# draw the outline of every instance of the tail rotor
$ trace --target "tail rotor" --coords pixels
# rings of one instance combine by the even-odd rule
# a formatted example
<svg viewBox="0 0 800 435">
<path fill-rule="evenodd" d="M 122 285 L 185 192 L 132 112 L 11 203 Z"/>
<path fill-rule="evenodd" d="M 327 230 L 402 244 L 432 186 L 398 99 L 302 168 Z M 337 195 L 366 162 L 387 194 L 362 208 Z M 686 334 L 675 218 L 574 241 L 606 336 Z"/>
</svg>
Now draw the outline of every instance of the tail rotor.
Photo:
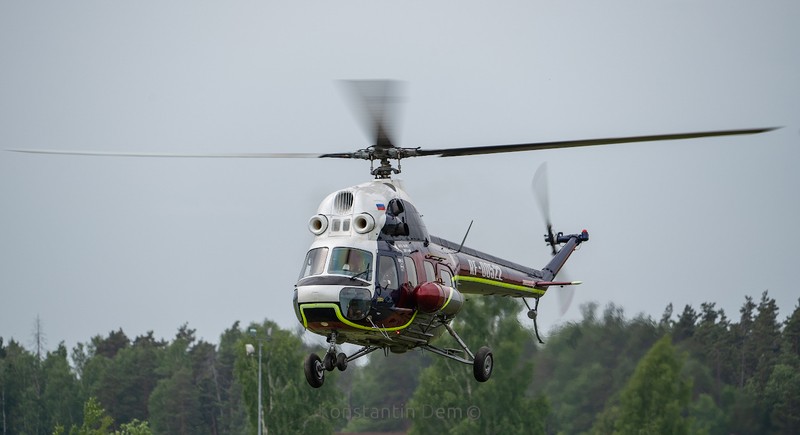
<svg viewBox="0 0 800 435">
<path fill-rule="evenodd" d="M 536 170 L 532 181 L 532 190 L 545 223 L 547 232 L 544 237 L 546 242 L 551 248 L 551 253 L 553 257 L 558 253 L 557 244 L 558 246 L 557 238 L 553 231 L 553 226 L 550 214 L 550 207 L 547 168 L 547 163 L 543 162 Z M 560 316 L 563 316 L 568 310 L 574 297 L 574 289 L 571 285 L 559 289 L 557 293 L 559 301 Z M 562 269 L 561 274 L 564 281 L 570 281 L 565 278 L 566 274 Z"/>
</svg>

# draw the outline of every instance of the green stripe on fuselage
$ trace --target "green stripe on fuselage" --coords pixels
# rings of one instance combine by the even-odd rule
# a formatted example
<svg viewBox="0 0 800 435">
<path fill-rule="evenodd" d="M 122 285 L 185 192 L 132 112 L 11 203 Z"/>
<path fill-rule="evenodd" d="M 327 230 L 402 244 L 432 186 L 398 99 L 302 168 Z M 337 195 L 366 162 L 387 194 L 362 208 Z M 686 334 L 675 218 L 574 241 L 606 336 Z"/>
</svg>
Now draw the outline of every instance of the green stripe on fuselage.
<svg viewBox="0 0 800 435">
<path fill-rule="evenodd" d="M 320 308 L 326 308 L 333 309 L 337 317 L 338 321 L 356 329 L 371 331 L 375 331 L 376 328 L 358 324 L 346 319 L 342 314 L 338 303 L 305 303 L 300 305 L 300 309 L 304 328 L 308 329 L 308 322 L 305 315 L 305 309 Z M 383 331 L 398 331 L 407 328 L 413 321 L 417 314 L 416 310 L 409 321 L 404 325 L 396 327 L 386 328 L 378 328 Z"/>
<path fill-rule="evenodd" d="M 454 281 L 460 282 L 462 281 L 494 286 L 527 293 L 533 293 L 541 295 L 545 294 L 545 290 L 513 284 L 491 280 L 492 279 L 458 275 L 453 278 Z"/>
</svg>

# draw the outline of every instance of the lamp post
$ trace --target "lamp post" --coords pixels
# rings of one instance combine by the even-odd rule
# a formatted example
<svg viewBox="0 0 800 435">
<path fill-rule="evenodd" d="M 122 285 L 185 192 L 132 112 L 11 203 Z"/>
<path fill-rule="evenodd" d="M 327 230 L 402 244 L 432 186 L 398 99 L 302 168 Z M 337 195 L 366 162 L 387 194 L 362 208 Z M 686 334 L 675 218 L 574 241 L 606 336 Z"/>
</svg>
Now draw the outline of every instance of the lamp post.
<svg viewBox="0 0 800 435">
<path fill-rule="evenodd" d="M 263 435 L 263 419 L 262 396 L 262 353 L 264 338 L 259 338 L 257 335 L 257 330 L 254 328 L 250 328 L 248 332 L 251 336 L 257 340 L 258 344 L 258 427 L 257 431 L 258 435 Z M 246 350 L 249 355 L 255 352 L 252 344 L 246 344 Z M 268 336 L 271 331 L 271 327 L 266 331 Z"/>
</svg>

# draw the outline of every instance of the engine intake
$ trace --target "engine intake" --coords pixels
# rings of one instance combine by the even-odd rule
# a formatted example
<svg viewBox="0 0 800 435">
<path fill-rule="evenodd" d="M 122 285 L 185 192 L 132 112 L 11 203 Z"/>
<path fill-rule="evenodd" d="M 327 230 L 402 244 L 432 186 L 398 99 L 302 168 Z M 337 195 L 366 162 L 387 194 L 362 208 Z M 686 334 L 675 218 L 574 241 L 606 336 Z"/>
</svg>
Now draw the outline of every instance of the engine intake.
<svg viewBox="0 0 800 435">
<path fill-rule="evenodd" d="M 326 231 L 328 227 L 328 220 L 326 216 L 319 214 L 314 216 L 309 220 L 308 227 L 311 232 L 316 235 L 320 235 Z"/>
</svg>

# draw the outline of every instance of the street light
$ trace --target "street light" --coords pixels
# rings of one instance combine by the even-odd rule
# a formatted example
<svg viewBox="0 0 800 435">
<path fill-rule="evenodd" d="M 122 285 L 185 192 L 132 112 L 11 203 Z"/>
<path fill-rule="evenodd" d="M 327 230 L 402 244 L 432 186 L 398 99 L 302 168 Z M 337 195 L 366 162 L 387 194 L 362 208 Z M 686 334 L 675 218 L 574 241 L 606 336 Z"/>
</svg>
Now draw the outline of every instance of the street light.
<svg viewBox="0 0 800 435">
<path fill-rule="evenodd" d="M 259 359 L 258 360 L 258 431 L 258 435 L 262 435 L 263 431 L 263 420 L 262 397 L 262 353 L 263 343 L 267 338 L 259 338 L 257 335 L 257 329 L 251 327 L 248 332 L 251 336 L 257 340 L 258 344 Z M 256 351 L 253 345 L 248 343 L 245 346 L 247 354 L 251 355 Z M 267 331 L 268 337 L 271 332 L 271 326 Z"/>
</svg>

